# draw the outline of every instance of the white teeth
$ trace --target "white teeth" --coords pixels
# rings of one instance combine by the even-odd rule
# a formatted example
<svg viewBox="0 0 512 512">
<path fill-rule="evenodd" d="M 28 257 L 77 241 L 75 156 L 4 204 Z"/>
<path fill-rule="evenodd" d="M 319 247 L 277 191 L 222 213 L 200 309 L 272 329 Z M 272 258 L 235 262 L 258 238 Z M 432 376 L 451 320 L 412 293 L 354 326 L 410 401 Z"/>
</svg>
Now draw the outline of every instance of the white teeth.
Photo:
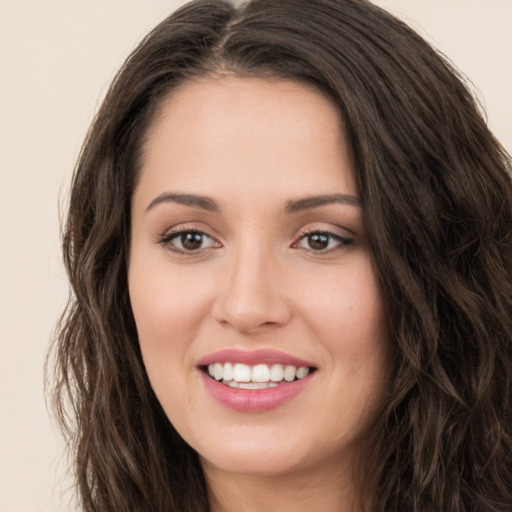
<svg viewBox="0 0 512 512">
<path fill-rule="evenodd" d="M 295 379 L 296 373 L 296 367 L 292 366 L 286 366 L 284 370 L 284 379 L 289 382 L 293 381 Z"/>
<path fill-rule="evenodd" d="M 279 364 L 273 364 L 270 370 L 270 380 L 274 382 L 278 382 L 284 379 L 284 373 L 283 366 Z"/>
<path fill-rule="evenodd" d="M 282 381 L 291 382 L 297 379 L 301 379 L 309 375 L 310 371 L 309 367 L 296 367 L 292 365 L 273 364 L 270 368 L 267 364 L 258 364 L 252 367 L 246 364 L 225 362 L 227 363 L 216 363 L 208 365 L 208 373 L 214 379 L 232 387 L 241 387 L 247 389 L 261 389 L 267 387 L 275 387 Z M 251 386 L 242 385 L 247 383 Z M 253 384 L 258 384 L 258 386 L 253 386 Z"/>
<path fill-rule="evenodd" d="M 233 380 L 240 382 L 250 382 L 251 380 L 252 374 L 250 366 L 239 363 L 235 363 L 233 370 Z"/>
<path fill-rule="evenodd" d="M 267 365 L 263 364 L 260 364 L 253 367 L 252 372 L 252 381 L 258 383 L 267 383 L 270 379 L 270 371 Z"/>
<path fill-rule="evenodd" d="M 224 364 L 223 371 L 223 378 L 228 381 L 234 380 L 233 379 L 233 365 L 230 363 L 228 362 Z"/>
<path fill-rule="evenodd" d="M 215 380 L 222 380 L 223 376 L 223 365 L 219 363 L 215 363 L 214 366 L 214 376 Z"/>
<path fill-rule="evenodd" d="M 301 379 L 305 377 L 309 374 L 310 371 L 308 367 L 299 367 L 296 372 L 296 375 L 297 379 Z"/>
<path fill-rule="evenodd" d="M 240 383 L 239 386 L 240 389 L 259 389 L 268 388 L 269 384 L 265 382 L 251 382 L 247 383 Z"/>
</svg>

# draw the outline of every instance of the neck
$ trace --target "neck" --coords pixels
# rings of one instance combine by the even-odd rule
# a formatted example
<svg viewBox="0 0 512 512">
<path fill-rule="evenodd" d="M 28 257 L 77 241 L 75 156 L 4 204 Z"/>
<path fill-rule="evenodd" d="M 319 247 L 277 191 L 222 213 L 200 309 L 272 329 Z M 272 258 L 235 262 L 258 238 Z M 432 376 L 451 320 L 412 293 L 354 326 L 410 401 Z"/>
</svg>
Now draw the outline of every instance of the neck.
<svg viewBox="0 0 512 512">
<path fill-rule="evenodd" d="M 203 466 L 207 483 L 211 512 L 254 512 L 264 510 L 269 512 L 287 510 L 295 512 L 310 512 L 315 509 L 324 512 L 355 512 L 355 492 L 352 473 L 333 471 L 329 467 L 322 470 L 296 472 L 276 475 L 242 474 L 226 471 L 203 461 Z"/>
</svg>

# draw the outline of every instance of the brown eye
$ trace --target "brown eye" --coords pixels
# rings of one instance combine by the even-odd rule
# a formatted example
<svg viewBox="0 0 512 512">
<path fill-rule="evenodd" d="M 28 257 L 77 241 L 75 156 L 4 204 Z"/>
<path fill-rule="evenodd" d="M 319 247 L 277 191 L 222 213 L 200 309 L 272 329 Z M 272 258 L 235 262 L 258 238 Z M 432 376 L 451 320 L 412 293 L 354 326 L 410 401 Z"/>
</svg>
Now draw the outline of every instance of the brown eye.
<svg viewBox="0 0 512 512">
<path fill-rule="evenodd" d="M 329 247 L 329 236 L 323 233 L 314 233 L 307 236 L 307 241 L 310 248 L 314 250 L 323 250 Z"/>
<path fill-rule="evenodd" d="M 162 237 L 159 243 L 166 248 L 174 252 L 183 253 L 189 253 L 198 252 L 204 249 L 218 247 L 221 245 L 204 232 L 196 230 L 182 230 L 169 233 Z"/>
<path fill-rule="evenodd" d="M 337 234 L 329 232 L 315 231 L 303 235 L 294 246 L 300 248 L 315 252 L 325 252 L 327 253 L 344 247 L 351 244 L 354 240 L 347 238 L 345 238 Z"/>
<path fill-rule="evenodd" d="M 201 233 L 197 232 L 187 232 L 181 234 L 179 238 L 180 238 L 181 247 L 186 250 L 193 251 L 201 248 L 204 240 L 205 235 Z"/>
</svg>

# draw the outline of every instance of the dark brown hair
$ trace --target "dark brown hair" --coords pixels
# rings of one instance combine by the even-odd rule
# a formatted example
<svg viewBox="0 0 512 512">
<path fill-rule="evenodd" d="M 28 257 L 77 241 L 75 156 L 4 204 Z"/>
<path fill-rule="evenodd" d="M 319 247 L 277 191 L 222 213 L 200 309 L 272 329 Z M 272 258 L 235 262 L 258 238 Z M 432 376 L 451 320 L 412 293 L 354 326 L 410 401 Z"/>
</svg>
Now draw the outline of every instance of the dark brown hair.
<svg viewBox="0 0 512 512">
<path fill-rule="evenodd" d="M 127 287 L 127 265 L 130 230 L 130 201 L 137 179 L 145 134 L 162 99 L 180 84 L 195 77 L 221 73 L 285 79 L 311 84 L 335 101 L 341 111 L 357 175 L 374 262 L 386 310 L 395 358 L 388 393 L 369 440 L 372 456 L 361 463 L 360 492 L 372 498 L 374 512 L 504 512 L 512 509 L 512 189 L 509 157 L 488 130 L 474 100 L 454 68 L 406 25 L 365 0 L 254 0 L 237 8 L 227 2 L 200 0 L 184 6 L 156 27 L 130 56 L 115 79 L 88 134 L 75 171 L 64 235 L 64 258 L 73 293 L 60 325 L 54 349 L 54 400 L 72 448 L 81 503 L 85 512 L 162 511 L 208 511 L 207 491 L 198 455 L 182 441 L 164 414 L 151 389 L 142 362 Z"/>
</svg>

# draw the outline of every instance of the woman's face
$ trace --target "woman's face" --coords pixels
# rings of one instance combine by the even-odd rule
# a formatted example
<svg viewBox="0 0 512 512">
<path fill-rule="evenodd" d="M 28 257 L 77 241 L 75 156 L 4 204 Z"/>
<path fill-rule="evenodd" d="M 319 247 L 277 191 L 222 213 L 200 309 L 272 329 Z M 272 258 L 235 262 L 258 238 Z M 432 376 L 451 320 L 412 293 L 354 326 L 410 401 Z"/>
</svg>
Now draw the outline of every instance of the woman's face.
<svg viewBox="0 0 512 512">
<path fill-rule="evenodd" d="M 185 83 L 163 103 L 144 146 L 141 178 L 133 196 L 129 283 L 130 295 L 144 361 L 151 384 L 170 421 L 183 438 L 201 455 L 208 469 L 250 474 L 281 474 L 338 465 L 353 458 L 385 391 L 388 350 L 382 304 L 371 260 L 360 201 L 338 111 L 325 96 L 305 86 L 289 82 L 229 77 Z"/>
</svg>

